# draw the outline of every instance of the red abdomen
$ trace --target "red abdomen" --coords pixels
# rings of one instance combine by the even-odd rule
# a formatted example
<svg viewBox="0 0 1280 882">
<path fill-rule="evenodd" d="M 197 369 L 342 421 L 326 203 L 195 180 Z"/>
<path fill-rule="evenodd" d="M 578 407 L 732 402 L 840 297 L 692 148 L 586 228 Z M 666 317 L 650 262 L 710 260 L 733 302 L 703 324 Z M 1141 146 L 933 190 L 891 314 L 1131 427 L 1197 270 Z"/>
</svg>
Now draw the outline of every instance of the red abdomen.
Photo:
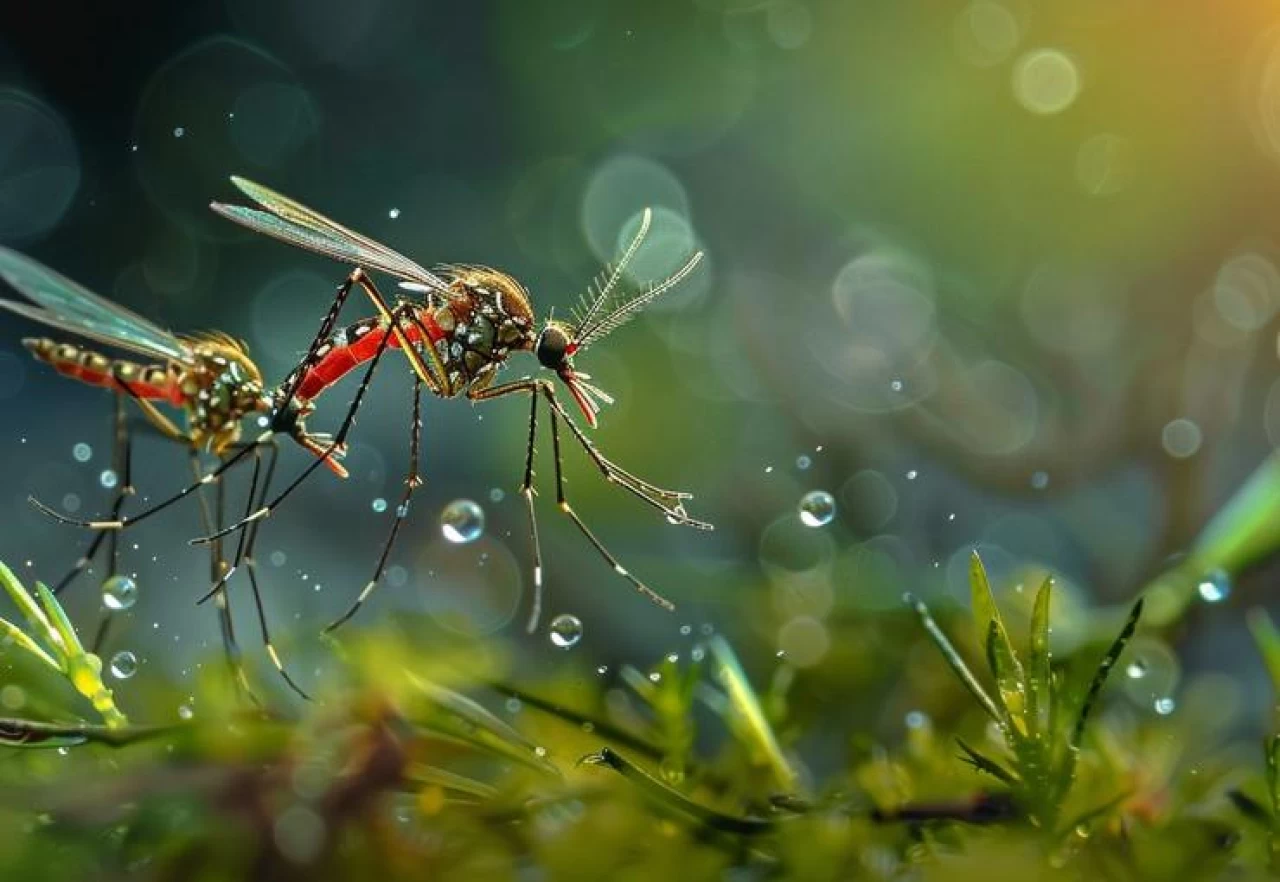
<svg viewBox="0 0 1280 882">
<path fill-rule="evenodd" d="M 316 361 L 306 372 L 297 388 L 297 396 L 306 402 L 314 399 L 352 370 L 374 357 L 384 340 L 392 331 L 380 318 L 368 318 L 355 323 L 337 332 L 317 350 Z M 411 344 L 422 343 L 424 336 L 433 344 L 445 335 L 430 314 L 423 311 L 417 317 L 422 327 L 417 322 L 409 323 L 402 329 Z M 393 334 L 387 344 L 388 348 L 399 348 L 399 339 Z"/>
<path fill-rule="evenodd" d="M 169 370 L 164 365 L 144 365 L 125 360 L 113 359 L 74 344 L 57 342 L 48 338 L 26 338 L 22 342 L 35 358 L 52 366 L 58 373 L 88 385 L 120 391 L 122 385 L 127 386 L 129 392 L 140 398 L 165 401 L 179 407 L 184 403 L 178 384 Z"/>
</svg>

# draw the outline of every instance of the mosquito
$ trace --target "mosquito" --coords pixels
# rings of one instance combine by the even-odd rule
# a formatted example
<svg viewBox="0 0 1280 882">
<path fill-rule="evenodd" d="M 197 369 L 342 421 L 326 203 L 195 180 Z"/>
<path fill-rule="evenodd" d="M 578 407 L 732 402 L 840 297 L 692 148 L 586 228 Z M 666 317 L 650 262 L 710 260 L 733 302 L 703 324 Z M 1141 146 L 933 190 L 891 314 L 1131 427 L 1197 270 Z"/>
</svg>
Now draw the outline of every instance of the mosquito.
<svg viewBox="0 0 1280 882">
<path fill-rule="evenodd" d="M 539 401 L 545 401 L 551 429 L 558 507 L 613 570 L 653 603 L 670 610 L 673 604 L 624 567 L 578 516 L 566 497 L 562 467 L 560 421 L 606 479 L 659 511 L 671 523 L 709 531 L 713 525 L 690 517 L 683 506 L 692 494 L 662 488 L 643 480 L 606 458 L 564 407 L 551 380 L 533 375 L 495 385 L 495 379 L 511 353 L 528 352 L 564 386 L 590 428 L 595 428 L 601 408 L 614 399 L 575 367 L 575 358 L 633 318 L 658 297 L 681 283 L 702 260 L 696 251 L 673 274 L 638 291 L 623 292 L 622 275 L 650 229 L 651 212 L 646 208 L 638 231 L 617 263 L 605 269 L 585 293 L 571 321 L 547 320 L 538 326 L 527 289 L 511 275 L 480 265 L 447 264 L 430 271 L 397 252 L 259 184 L 234 176 L 232 184 L 260 208 L 212 202 L 212 210 L 242 226 L 352 266 L 307 354 L 285 385 L 284 404 L 294 392 L 310 401 L 350 371 L 390 347 L 402 351 L 415 376 L 409 467 L 395 521 L 372 576 L 347 611 L 327 626 L 329 632 L 351 619 L 378 585 L 415 488 L 420 484 L 417 461 L 420 433 L 418 398 L 422 388 L 442 400 L 464 396 L 474 402 L 528 394 L 530 405 L 523 477 L 519 489 L 526 503 L 533 562 L 534 597 L 527 630 L 535 631 L 542 611 L 543 565 L 534 502 L 534 463 Z M 357 286 L 368 296 L 378 314 L 335 332 L 336 319 L 350 291 Z M 237 523 L 193 542 L 210 542 L 268 516 L 287 492 Z M 389 302 L 368 273 L 373 270 L 394 277 L 405 294 Z"/>
<path fill-rule="evenodd" d="M 110 356 L 82 344 L 41 337 L 21 341 L 34 357 L 71 379 L 116 393 L 113 469 L 118 477 L 109 521 L 93 522 L 103 530 L 54 590 L 59 593 L 90 565 L 106 537 L 111 575 L 118 571 L 118 530 L 165 508 L 164 504 L 130 517 L 121 516 L 126 498 L 133 494 L 131 445 L 124 404 L 132 399 L 146 420 L 164 436 L 188 448 L 197 489 L 214 483 L 217 499 L 212 513 L 203 494 L 198 494 L 205 531 L 214 533 L 224 522 L 223 471 L 253 450 L 254 466 L 247 506 L 260 505 L 266 496 L 275 467 L 277 450 L 272 439 L 241 447 L 242 421 L 246 416 L 276 413 L 276 403 L 244 344 L 220 332 L 180 337 L 19 253 L 0 246 L 0 277 L 31 303 L 0 299 L 0 308 L 77 337 L 153 360 L 149 364 Z M 308 433 L 305 427 L 306 406 L 298 399 L 278 423 L 301 445 L 344 475 L 327 436 Z M 269 639 L 252 554 L 257 530 L 241 536 L 266 651 L 281 674 L 294 686 Z M 238 683 L 249 690 L 241 668 L 230 606 L 220 592 L 218 606 L 223 641 Z M 230 578 L 220 543 L 212 546 L 211 577 L 216 586 Z M 222 461 L 218 469 L 205 473 L 200 462 L 200 451 L 208 451 Z M 161 404 L 183 411 L 186 428 L 181 428 L 160 409 Z M 40 503 L 32 500 L 42 511 L 59 520 L 76 523 Z M 105 639 L 106 618 L 95 643 Z M 265 476 L 261 473 L 264 448 L 266 452 Z"/>
</svg>

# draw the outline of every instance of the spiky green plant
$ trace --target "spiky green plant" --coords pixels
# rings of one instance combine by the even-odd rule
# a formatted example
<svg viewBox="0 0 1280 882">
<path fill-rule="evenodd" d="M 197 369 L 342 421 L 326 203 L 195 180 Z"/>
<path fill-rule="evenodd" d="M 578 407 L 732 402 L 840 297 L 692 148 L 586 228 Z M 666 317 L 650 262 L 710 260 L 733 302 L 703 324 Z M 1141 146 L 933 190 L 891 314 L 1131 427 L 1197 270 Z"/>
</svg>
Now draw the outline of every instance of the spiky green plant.
<svg viewBox="0 0 1280 882">
<path fill-rule="evenodd" d="M 957 738 L 966 761 L 1005 784 L 1032 823 L 1057 832 L 1061 809 L 1074 780 L 1076 765 L 1087 722 L 1108 677 L 1137 626 L 1143 606 L 1141 598 L 1134 604 L 1124 625 L 1107 650 L 1075 707 L 1068 706 L 1074 693 L 1068 692 L 1052 667 L 1049 641 L 1052 577 L 1044 579 L 1035 598 L 1024 661 L 1015 650 L 997 606 L 984 565 L 976 550 L 970 557 L 970 584 L 973 618 L 995 690 L 989 693 L 932 617 L 925 603 L 908 595 L 907 600 L 943 656 L 981 708 L 996 724 L 1011 754 L 1005 763 L 985 755 Z"/>
</svg>

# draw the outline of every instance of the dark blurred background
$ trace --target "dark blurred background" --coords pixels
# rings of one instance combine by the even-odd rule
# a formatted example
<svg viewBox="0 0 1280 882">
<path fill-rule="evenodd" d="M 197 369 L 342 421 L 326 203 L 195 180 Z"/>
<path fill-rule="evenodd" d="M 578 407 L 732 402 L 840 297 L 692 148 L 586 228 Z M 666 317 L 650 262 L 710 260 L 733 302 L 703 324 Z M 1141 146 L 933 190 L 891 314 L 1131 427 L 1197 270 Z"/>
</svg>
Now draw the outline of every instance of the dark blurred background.
<svg viewBox="0 0 1280 882">
<path fill-rule="evenodd" d="M 217 328 L 245 339 L 269 379 L 278 383 L 304 350 L 345 268 L 235 228 L 206 210 L 210 198 L 234 199 L 233 172 L 271 185 L 424 262 L 476 262 L 506 269 L 530 286 L 540 315 L 568 310 L 647 204 L 656 208 L 653 236 L 635 266 L 638 281 L 672 269 L 695 246 L 709 254 L 696 276 L 579 362 L 616 398 L 594 436 L 609 455 L 650 480 L 696 493 L 689 511 L 717 523 L 712 535 L 676 528 L 596 477 L 577 449 L 566 449 L 574 505 L 629 567 L 679 604 L 674 616 L 650 606 L 610 571 L 555 509 L 549 439 L 541 443 L 541 516 L 551 613 L 574 612 L 585 624 L 578 655 L 603 664 L 654 659 L 713 627 L 736 635 L 756 658 L 782 651 L 798 668 L 828 664 L 835 618 L 897 607 L 902 591 L 964 597 L 967 550 L 979 546 L 1002 590 L 1013 592 L 1044 568 L 1058 574 L 1064 610 L 1122 603 L 1177 553 L 1280 439 L 1280 384 L 1275 384 L 1280 216 L 1280 15 L 1258 0 L 1219 6 L 1098 0 L 1055 6 L 1012 0 L 910 4 L 829 0 L 607 0 L 422 3 L 408 0 L 107 4 L 47 0 L 7 10 L 0 42 L 0 239 L 177 331 Z M 531 587 L 520 481 L 526 406 L 430 400 L 425 413 L 424 484 L 385 584 L 355 624 L 402 612 L 427 613 L 444 627 L 510 635 L 547 664 L 562 657 L 544 636 L 521 638 Z M 409 372 L 390 358 L 356 427 L 346 483 L 320 473 L 266 525 L 259 547 L 271 620 L 300 652 L 365 583 L 398 497 L 407 441 Z M 109 397 L 33 363 L 17 343 L 31 325 L 0 315 L 0 393 L 5 497 L 0 556 L 49 581 L 72 563 L 89 538 L 35 514 L 28 493 L 83 517 L 108 507 L 100 473 L 109 466 Z M 208 586 L 193 505 L 126 534 L 124 568 L 138 577 L 140 600 L 111 638 L 150 664 L 178 673 L 217 645 L 213 612 L 191 604 Z M 1229 601 L 1193 618 L 1184 664 L 1258 675 L 1235 610 L 1267 598 L 1272 575 L 1265 568 L 1235 585 Z M 140 493 L 157 500 L 187 477 L 184 451 L 153 436 L 138 441 Z M 455 547 L 441 538 L 440 510 L 458 497 L 478 501 L 488 516 L 483 539 Z M 838 508 L 831 524 L 806 527 L 797 507 L 810 490 L 830 491 Z M 313 427 L 336 426 L 353 384 L 327 397 Z M 71 593 L 75 615 L 92 618 L 98 592 L 90 578 Z M 234 583 L 234 598 L 246 614 L 247 585 Z M 307 461 L 288 450 L 287 475 Z M 1054 639 L 1073 639 L 1065 614 Z"/>
</svg>

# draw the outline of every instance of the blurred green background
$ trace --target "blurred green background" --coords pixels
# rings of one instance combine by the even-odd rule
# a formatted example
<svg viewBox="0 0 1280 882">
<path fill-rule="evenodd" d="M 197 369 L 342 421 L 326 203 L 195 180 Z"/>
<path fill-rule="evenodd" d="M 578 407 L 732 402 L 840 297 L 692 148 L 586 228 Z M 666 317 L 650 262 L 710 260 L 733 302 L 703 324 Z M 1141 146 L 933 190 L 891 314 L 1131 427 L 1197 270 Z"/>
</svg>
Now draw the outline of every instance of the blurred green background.
<svg viewBox="0 0 1280 882">
<path fill-rule="evenodd" d="M 629 567 L 678 603 L 674 616 L 650 606 L 605 566 L 554 507 L 549 440 L 539 446 L 549 613 L 574 612 L 585 624 L 575 661 L 605 665 L 653 660 L 713 629 L 732 634 L 757 663 L 781 652 L 799 668 L 841 664 L 839 617 L 897 608 L 903 591 L 964 601 L 968 550 L 979 547 L 1000 589 L 1012 592 L 1038 568 L 1058 574 L 1062 603 L 1077 609 L 1125 601 L 1179 552 L 1280 439 L 1280 384 L 1276 384 L 1280 127 L 1280 15 L 1270 4 L 1036 3 L 1013 0 L 935 3 L 743 0 L 420 3 L 410 0 L 96 4 L 51 0 L 10 11 L 0 42 L 0 239 L 176 330 L 220 329 L 246 339 L 268 378 L 277 383 L 301 356 L 344 268 L 244 232 L 209 213 L 208 200 L 234 198 L 228 174 L 258 179 L 423 262 L 477 262 L 508 270 L 529 285 L 540 315 L 568 310 L 646 204 L 657 208 L 652 239 L 636 264 L 640 280 L 673 268 L 695 246 L 709 255 L 695 277 L 578 363 L 617 398 L 594 435 L 607 454 L 655 483 L 695 492 L 690 513 L 716 522 L 712 535 L 678 529 L 598 479 L 575 449 L 566 450 L 574 506 Z M 567 658 L 543 633 L 525 638 L 520 627 L 530 601 L 530 561 L 519 497 L 526 407 L 513 401 L 481 406 L 430 400 L 425 413 L 424 485 L 384 586 L 353 626 L 405 612 L 427 613 L 443 628 L 512 636 L 536 670 Z M 346 483 L 321 473 L 266 525 L 259 547 L 269 617 L 293 656 L 321 659 L 315 635 L 365 584 L 400 488 L 409 413 L 408 371 L 389 360 L 356 427 Z M 28 493 L 85 517 L 108 507 L 109 400 L 30 361 L 18 342 L 31 326 L 0 316 L 3 488 L 0 557 L 50 582 L 75 560 L 88 537 L 50 524 L 27 505 Z M 192 604 L 208 587 L 195 509 L 188 505 L 127 535 L 124 562 L 141 591 L 111 641 L 138 654 L 142 676 L 183 674 L 218 644 L 214 614 Z M 1231 674 L 1263 706 L 1264 684 L 1239 611 L 1269 601 L 1275 566 L 1237 578 L 1225 602 L 1195 610 L 1178 636 L 1183 666 Z M 157 500 L 186 480 L 184 453 L 154 437 L 139 444 L 139 493 Z M 459 547 L 442 540 L 438 513 L 454 498 L 476 499 L 487 513 L 485 538 Z M 820 529 L 803 525 L 797 505 L 813 489 L 833 494 L 837 516 Z M 1130 689 L 1138 707 L 1177 691 L 1178 660 L 1169 654 L 1170 678 Z M 71 614 L 90 621 L 100 600 L 90 578 L 70 594 Z M 313 427 L 336 426 L 352 385 L 328 397 Z M 250 636 L 246 584 L 232 593 Z M 288 450 L 287 474 L 307 460 Z"/>
</svg>

